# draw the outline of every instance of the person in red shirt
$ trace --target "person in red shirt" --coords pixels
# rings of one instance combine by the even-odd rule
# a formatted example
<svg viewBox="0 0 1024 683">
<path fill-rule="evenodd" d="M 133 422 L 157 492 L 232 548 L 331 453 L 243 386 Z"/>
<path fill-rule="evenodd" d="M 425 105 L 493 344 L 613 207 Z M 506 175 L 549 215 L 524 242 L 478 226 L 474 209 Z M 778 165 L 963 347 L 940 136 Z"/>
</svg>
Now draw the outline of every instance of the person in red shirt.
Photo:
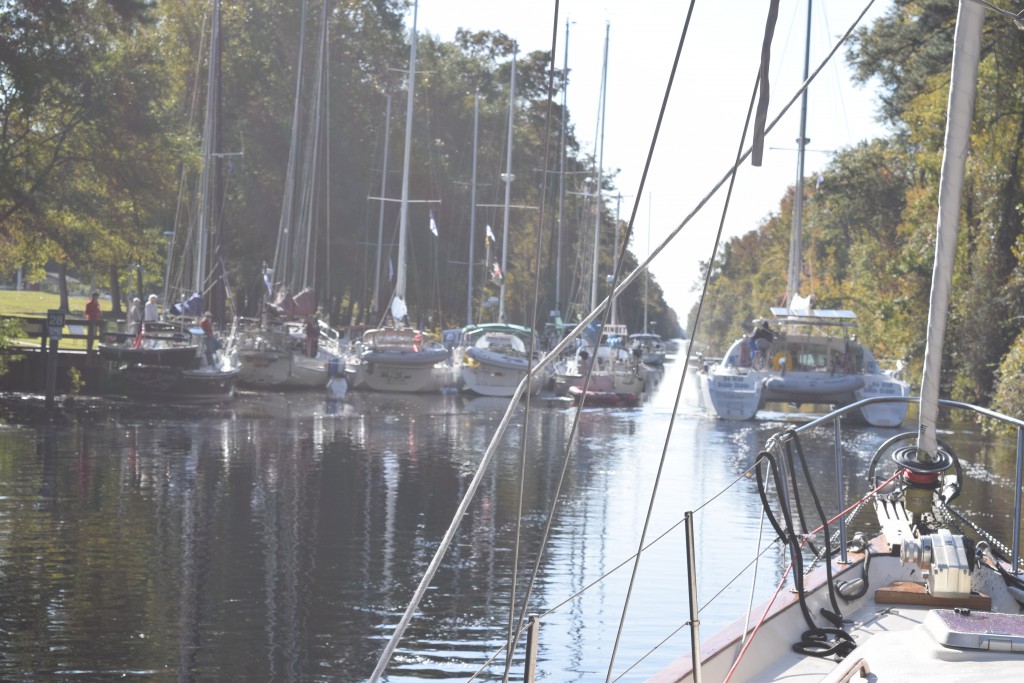
<svg viewBox="0 0 1024 683">
<path fill-rule="evenodd" d="M 85 307 L 85 317 L 90 322 L 99 322 L 101 315 L 99 300 L 99 292 L 93 292 L 89 301 Z"/>
<path fill-rule="evenodd" d="M 91 351 L 93 344 L 101 318 L 101 313 L 99 301 L 99 292 L 93 292 L 90 299 L 85 306 L 85 316 L 87 320 L 87 348 Z"/>
<path fill-rule="evenodd" d="M 200 327 L 204 334 L 204 350 L 207 363 L 210 367 L 214 367 L 214 352 L 216 349 L 216 341 L 214 334 L 211 312 L 206 311 L 200 321 Z"/>
</svg>

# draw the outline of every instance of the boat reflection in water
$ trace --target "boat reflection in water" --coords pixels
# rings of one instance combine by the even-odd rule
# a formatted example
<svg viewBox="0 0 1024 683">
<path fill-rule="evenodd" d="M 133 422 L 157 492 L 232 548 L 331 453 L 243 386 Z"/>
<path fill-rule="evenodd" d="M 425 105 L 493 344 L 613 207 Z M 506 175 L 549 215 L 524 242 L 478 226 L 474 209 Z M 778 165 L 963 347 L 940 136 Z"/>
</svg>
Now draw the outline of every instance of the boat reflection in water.
<svg viewBox="0 0 1024 683">
<path fill-rule="evenodd" d="M 8 428 L 0 430 L 0 525 L 1 597 L 7 626 L 0 633 L 0 680 L 88 671 L 105 678 L 141 671 L 175 672 L 182 679 L 366 681 L 406 599 L 413 592 L 502 414 L 502 407 L 451 393 L 432 396 L 364 393 L 329 401 L 320 393 L 283 395 L 242 392 L 233 403 L 220 407 L 180 408 L 81 401 L 52 424 L 24 402 L 5 404 Z M 619 601 L 629 580 L 619 574 L 567 604 L 562 601 L 627 559 L 646 510 L 649 480 L 656 466 L 682 366 L 669 362 L 660 390 L 638 409 L 584 411 L 533 599 L 546 607 L 540 672 L 552 681 L 578 677 L 580 662 L 615 638 Z M 522 548 L 537 548 L 544 533 L 548 502 L 562 474 L 563 448 L 575 414 L 571 409 L 537 403 L 519 410 L 430 593 L 442 610 L 424 609 L 422 627 L 411 631 L 399 652 L 434 653 L 429 657 L 397 657 L 387 675 L 393 680 L 466 679 L 504 639 L 507 615 L 497 608 L 511 593 L 520 476 L 526 451 Z M 704 419 L 688 412 L 677 423 L 663 484 L 674 500 L 654 510 L 654 528 L 669 529 L 681 513 L 746 470 L 777 421 L 738 423 Z M 755 538 L 760 514 L 752 481 L 732 489 L 702 519 L 710 537 L 719 518 L 738 525 L 699 561 L 709 583 L 734 563 L 734 548 Z M 683 620 L 685 590 L 670 598 L 637 589 L 630 617 L 643 635 L 672 632 Z M 646 579 L 678 575 L 683 539 L 678 531 L 645 557 L 642 571 Z M 1004 444 L 995 440 L 970 463 L 997 488 L 1013 479 Z M 845 464 L 849 472 L 863 471 L 867 453 L 891 433 L 866 429 Z M 642 636 L 619 649 L 624 662 L 639 660 Z M 982 511 L 995 492 L 983 489 L 972 504 Z M 663 660 L 638 665 L 637 677 L 655 672 Z M 720 600 L 735 607 L 747 597 L 726 592 Z M 500 680 L 491 670 L 482 680 Z"/>
</svg>

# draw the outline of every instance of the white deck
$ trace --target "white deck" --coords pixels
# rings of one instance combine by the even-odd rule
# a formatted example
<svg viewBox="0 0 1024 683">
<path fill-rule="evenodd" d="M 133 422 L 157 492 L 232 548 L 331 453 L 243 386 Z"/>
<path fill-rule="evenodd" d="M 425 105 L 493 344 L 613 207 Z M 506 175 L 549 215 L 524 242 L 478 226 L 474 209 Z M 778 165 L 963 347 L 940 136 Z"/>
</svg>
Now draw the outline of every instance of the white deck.
<svg viewBox="0 0 1024 683">
<path fill-rule="evenodd" d="M 933 608 L 903 604 L 879 604 L 874 599 L 876 590 L 898 581 L 920 582 L 922 578 L 915 566 L 901 565 L 897 557 L 875 555 L 871 561 L 871 583 L 866 595 L 850 605 L 840 602 L 846 630 L 856 641 L 858 648 L 841 662 L 795 653 L 792 648 L 807 627 L 794 594 L 790 592 L 780 597 L 729 680 L 735 683 L 747 681 L 781 681 L 792 682 L 883 681 L 904 682 L 918 680 L 933 682 L 1024 681 L 1024 652 L 1004 652 L 944 647 L 922 623 Z M 738 621 L 703 643 L 702 682 L 717 683 L 724 681 L 741 646 L 738 639 L 745 627 Z M 976 569 L 973 575 L 976 590 L 993 598 L 993 610 L 1018 615 L 1021 609 L 1008 594 L 1000 578 L 990 569 Z M 816 589 L 823 585 L 825 571 L 821 569 L 814 572 L 807 580 L 808 606 L 818 626 L 828 626 L 819 609 L 829 604 L 825 592 Z M 650 683 L 693 682 L 690 657 L 688 653 L 650 679 Z M 844 570 L 834 564 L 835 575 L 847 580 L 860 577 L 861 565 L 858 561 Z M 754 610 L 753 620 L 763 614 L 764 606 Z M 856 674 L 865 667 L 870 673 L 861 677 Z"/>
</svg>

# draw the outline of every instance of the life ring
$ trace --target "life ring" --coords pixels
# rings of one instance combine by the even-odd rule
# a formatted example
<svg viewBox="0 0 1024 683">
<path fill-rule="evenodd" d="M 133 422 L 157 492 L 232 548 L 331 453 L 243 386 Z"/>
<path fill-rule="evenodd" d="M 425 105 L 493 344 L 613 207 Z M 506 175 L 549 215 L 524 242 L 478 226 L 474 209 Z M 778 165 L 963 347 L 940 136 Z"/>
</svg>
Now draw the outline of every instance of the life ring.
<svg viewBox="0 0 1024 683">
<path fill-rule="evenodd" d="M 772 369 L 777 371 L 782 369 L 782 363 L 784 359 L 786 369 L 790 371 L 793 367 L 793 359 L 791 354 L 782 350 L 774 355 L 772 361 Z"/>
</svg>

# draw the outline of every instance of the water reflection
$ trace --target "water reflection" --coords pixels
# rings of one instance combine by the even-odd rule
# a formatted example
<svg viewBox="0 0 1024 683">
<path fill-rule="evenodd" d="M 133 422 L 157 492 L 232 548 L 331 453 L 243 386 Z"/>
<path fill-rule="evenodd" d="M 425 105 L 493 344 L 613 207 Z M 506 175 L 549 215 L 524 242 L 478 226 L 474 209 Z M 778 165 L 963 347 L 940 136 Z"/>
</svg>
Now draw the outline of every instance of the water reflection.
<svg viewBox="0 0 1024 683">
<path fill-rule="evenodd" d="M 312 394 L 244 394 L 230 407 L 197 410 L 83 402 L 53 422 L 29 407 L 7 408 L 7 426 L 0 427 L 0 622 L 0 680 L 132 677 L 148 675 L 185 680 L 365 681 L 445 531 L 504 410 L 504 402 L 446 394 L 415 396 L 352 393 L 343 401 Z M 560 603 L 635 553 L 662 451 L 667 461 L 649 539 L 664 532 L 738 478 L 740 483 L 698 512 L 700 591 L 704 601 L 716 594 L 757 539 L 759 519 L 754 481 L 743 477 L 768 433 L 785 423 L 775 420 L 737 424 L 701 418 L 687 407 L 665 443 L 679 372 L 669 367 L 649 402 L 634 410 L 591 409 L 582 414 L 531 605 L 535 611 L 555 610 L 544 619 L 540 669 L 551 680 L 593 680 L 614 642 L 629 569 L 564 604 Z M 520 539 L 519 570 L 529 572 L 536 560 L 575 414 L 563 405 L 538 403 L 528 413 L 521 405 L 417 617 L 388 672 L 388 680 L 467 679 L 504 640 L 517 535 Z M 631 663 L 682 623 L 686 613 L 681 532 L 675 531 L 644 556 L 618 660 Z M 983 505 L 1013 485 L 1013 464 L 1002 441 L 969 443 L 959 437 L 954 446 L 970 470 L 986 475 L 980 488 L 963 493 L 969 507 L 983 517 L 998 517 Z M 826 507 L 836 497 L 830 430 L 807 438 L 808 462 Z M 843 457 L 847 473 L 863 477 L 872 449 L 895 431 L 847 429 L 854 445 Z M 702 624 L 711 632 L 746 599 L 742 591 L 722 595 Z M 639 680 L 685 649 L 686 631 L 663 656 L 638 667 L 627 679 Z M 523 495 L 523 528 L 517 531 L 520 490 Z M 500 666 L 485 678 L 498 680 Z"/>
</svg>

